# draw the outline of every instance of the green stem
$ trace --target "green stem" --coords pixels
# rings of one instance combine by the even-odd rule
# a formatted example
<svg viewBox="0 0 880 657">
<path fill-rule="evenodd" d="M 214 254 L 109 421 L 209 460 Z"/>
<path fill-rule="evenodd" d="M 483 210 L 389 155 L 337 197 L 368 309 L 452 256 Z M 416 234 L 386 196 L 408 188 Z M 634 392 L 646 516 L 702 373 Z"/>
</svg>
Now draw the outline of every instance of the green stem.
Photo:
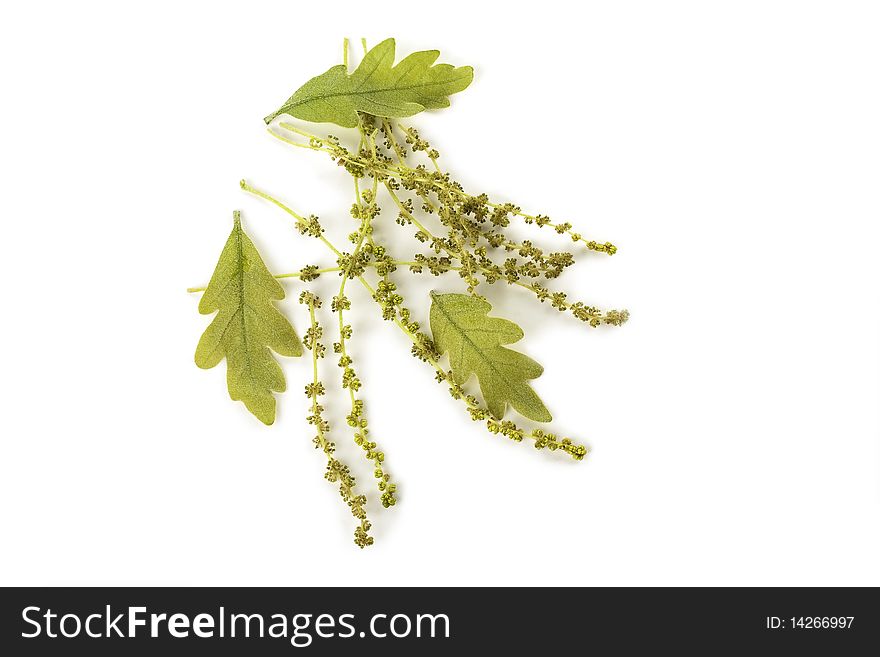
<svg viewBox="0 0 880 657">
<path fill-rule="evenodd" d="M 298 224 L 305 226 L 307 225 L 306 219 L 281 202 L 266 193 L 247 184 L 245 180 L 241 180 L 240 185 L 241 189 L 273 203 L 294 218 Z M 339 257 L 343 254 L 322 235 L 317 238 L 321 241 Z"/>
</svg>

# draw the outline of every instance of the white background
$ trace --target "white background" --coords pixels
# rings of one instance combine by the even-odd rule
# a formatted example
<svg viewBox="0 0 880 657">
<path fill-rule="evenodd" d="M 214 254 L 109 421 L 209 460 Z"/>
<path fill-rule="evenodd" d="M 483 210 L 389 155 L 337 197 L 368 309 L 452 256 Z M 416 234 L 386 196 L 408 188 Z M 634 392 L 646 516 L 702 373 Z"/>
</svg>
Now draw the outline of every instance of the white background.
<svg viewBox="0 0 880 657">
<path fill-rule="evenodd" d="M 880 327 L 878 242 L 880 122 L 878 9 L 872 2 L 772 2 L 458 3 L 142 3 L 17 3 L 4 8 L 0 28 L 3 74 L 0 134 L 3 222 L 2 422 L 0 583 L 4 584 L 229 585 L 880 584 Z M 535 386 L 555 415 L 555 428 L 585 439 L 594 451 L 581 465 L 488 435 L 408 353 L 409 343 L 354 285 L 353 346 L 372 429 L 400 486 L 400 504 L 390 512 L 371 506 L 376 546 L 361 552 L 350 542 L 354 523 L 329 483 L 304 421 L 307 361 L 285 359 L 288 384 L 275 426 L 265 428 L 225 394 L 225 365 L 203 372 L 192 363 L 195 344 L 208 321 L 185 288 L 207 282 L 238 208 L 273 271 L 333 263 L 293 231 L 284 214 L 237 189 L 242 176 L 323 220 L 338 242 L 352 229 L 350 179 L 320 154 L 289 148 L 267 136 L 261 120 L 305 80 L 339 62 L 345 35 L 371 42 L 396 35 L 400 52 L 439 47 L 443 61 L 476 67 L 475 82 L 446 109 L 411 120 L 443 153 L 441 161 L 471 188 L 571 222 L 588 235 L 620 246 L 614 258 L 591 255 L 556 282 L 578 299 L 633 312 L 629 325 L 592 331 L 511 288 L 494 291 L 495 312 L 521 323 L 527 337 L 517 345 L 547 368 Z M 327 402 L 341 454 L 355 463 L 364 485 L 372 480 L 343 426 L 344 403 Z M 426 317 L 428 289 L 460 290 L 458 279 L 419 279 L 406 286 L 413 309 Z M 414 243 L 387 208 L 376 234 L 403 249 Z M 289 282 L 284 312 L 304 332 L 299 283 Z M 567 244 L 551 232 L 532 237 L 551 249 Z M 331 275 L 316 282 L 328 300 L 339 281 Z M 336 380 L 338 370 L 328 358 L 325 379 Z"/>
</svg>

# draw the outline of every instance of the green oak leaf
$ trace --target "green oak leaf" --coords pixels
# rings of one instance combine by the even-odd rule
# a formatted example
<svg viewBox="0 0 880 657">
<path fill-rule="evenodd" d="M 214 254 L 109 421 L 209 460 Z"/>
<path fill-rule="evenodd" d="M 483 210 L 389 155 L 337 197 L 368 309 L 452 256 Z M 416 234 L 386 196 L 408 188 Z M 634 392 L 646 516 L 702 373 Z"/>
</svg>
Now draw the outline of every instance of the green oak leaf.
<svg viewBox="0 0 880 657">
<path fill-rule="evenodd" d="M 495 418 L 500 419 L 504 414 L 508 402 L 523 416 L 539 422 L 550 422 L 552 416 L 527 381 L 542 375 L 543 366 L 523 354 L 500 346 L 518 341 L 524 336 L 521 328 L 509 320 L 487 316 L 492 306 L 484 299 L 462 294 L 439 294 L 432 292 L 432 303 L 430 311 L 430 323 L 434 344 L 440 354 L 448 352 L 454 381 L 461 385 L 473 374 L 477 375 L 482 393 L 489 410 Z"/>
<path fill-rule="evenodd" d="M 346 65 L 338 65 L 305 83 L 275 112 L 264 118 L 267 124 L 282 113 L 310 122 L 327 122 L 350 128 L 358 125 L 357 111 L 381 117 L 408 117 L 427 109 L 436 109 L 450 106 L 448 96 L 466 89 L 473 79 L 473 69 L 469 66 L 457 67 L 447 64 L 434 64 L 440 53 L 436 50 L 421 51 L 410 54 L 395 66 L 395 41 L 390 37 L 369 50 L 355 71 L 349 76 Z"/>
<path fill-rule="evenodd" d="M 274 423 L 276 400 L 271 391 L 284 392 L 286 385 L 282 370 L 269 349 L 285 356 L 302 356 L 303 346 L 293 327 L 273 304 L 271 300 L 281 300 L 285 296 L 283 288 L 267 269 L 259 253 L 241 227 L 240 212 L 234 212 L 234 226 L 221 254 L 212 277 L 199 303 L 199 312 L 204 315 L 219 311 L 201 337 L 195 353 L 195 362 L 201 368 L 213 368 L 225 357 L 227 361 L 227 385 L 231 399 L 243 401 L 250 412 L 267 425 Z"/>
</svg>

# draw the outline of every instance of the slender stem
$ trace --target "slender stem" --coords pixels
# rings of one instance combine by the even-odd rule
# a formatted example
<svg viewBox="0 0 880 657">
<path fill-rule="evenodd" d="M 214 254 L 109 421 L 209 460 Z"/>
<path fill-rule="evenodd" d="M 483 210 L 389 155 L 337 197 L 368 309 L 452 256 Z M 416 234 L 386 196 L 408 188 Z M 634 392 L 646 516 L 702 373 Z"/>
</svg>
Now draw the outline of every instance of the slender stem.
<svg viewBox="0 0 880 657">
<path fill-rule="evenodd" d="M 242 179 L 240 182 L 240 187 L 245 191 L 269 201 L 279 207 L 294 218 L 298 223 L 305 224 L 305 218 L 281 202 L 264 192 L 252 187 Z"/>
<path fill-rule="evenodd" d="M 293 132 L 314 141 L 321 142 L 325 141 L 325 140 L 313 134 L 299 128 L 293 124 L 282 122 L 278 124 L 286 130 Z"/>
<path fill-rule="evenodd" d="M 347 74 L 349 66 L 349 39 L 346 37 L 343 42 L 343 61 Z"/>
<path fill-rule="evenodd" d="M 243 190 L 271 202 L 283 210 L 295 219 L 299 225 L 307 226 L 308 222 L 299 214 L 284 204 L 268 194 L 251 186 L 243 180 L 239 183 Z M 317 238 L 321 241 L 339 257 L 343 254 L 322 235 Z"/>
<path fill-rule="evenodd" d="M 300 148 L 327 153 L 336 156 L 336 153 L 331 149 L 321 146 L 317 146 L 313 143 L 317 138 L 311 139 L 309 143 L 302 143 L 294 141 L 277 133 L 273 129 L 269 128 L 267 132 L 277 139 L 289 145 Z M 293 131 L 291 124 L 280 123 L 279 126 L 289 130 Z M 349 161 L 356 162 L 355 160 L 338 156 L 342 159 Z M 322 140 L 320 140 L 323 145 Z"/>
</svg>

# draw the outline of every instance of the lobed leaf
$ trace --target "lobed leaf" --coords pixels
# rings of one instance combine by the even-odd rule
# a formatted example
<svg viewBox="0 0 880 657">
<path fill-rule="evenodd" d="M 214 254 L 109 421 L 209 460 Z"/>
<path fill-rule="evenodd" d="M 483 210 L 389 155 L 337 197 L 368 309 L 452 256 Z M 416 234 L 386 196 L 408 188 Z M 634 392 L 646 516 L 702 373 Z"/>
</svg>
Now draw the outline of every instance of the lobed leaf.
<svg viewBox="0 0 880 657">
<path fill-rule="evenodd" d="M 549 422 L 552 418 L 545 405 L 527 382 L 541 375 L 544 368 L 528 356 L 501 346 L 518 341 L 524 336 L 521 328 L 512 321 L 488 316 L 492 306 L 483 299 L 463 294 L 439 294 L 432 292 L 432 303 L 430 311 L 430 323 L 434 343 L 439 353 L 449 353 L 450 364 L 455 382 L 462 385 L 473 373 L 477 376 L 482 394 L 489 410 L 496 419 L 502 418 L 508 403 L 523 416 L 539 422 Z"/>
<path fill-rule="evenodd" d="M 272 392 L 284 392 L 286 385 L 282 370 L 270 351 L 286 356 L 302 356 L 303 346 L 293 327 L 273 304 L 271 300 L 281 300 L 285 296 L 283 288 L 267 269 L 258 251 L 242 229 L 239 212 L 234 212 L 234 226 L 221 254 L 212 277 L 199 303 L 199 312 L 203 314 L 218 313 L 201 337 L 195 353 L 195 362 L 201 368 L 213 368 L 225 357 L 227 362 L 227 385 L 231 399 L 244 402 L 249 411 L 268 426 L 274 422 L 276 402 Z"/>
<path fill-rule="evenodd" d="M 449 107 L 448 96 L 466 89 L 473 79 L 473 70 L 471 66 L 457 67 L 447 64 L 434 64 L 440 53 L 436 50 L 421 51 L 410 54 L 395 66 L 395 41 L 390 37 L 369 50 L 351 76 L 344 65 L 333 66 L 326 72 L 306 82 L 275 112 L 264 118 L 267 124 L 282 113 L 310 122 L 329 122 L 344 127 L 356 127 L 358 122 L 357 112 L 365 112 L 376 116 L 397 118 L 411 116 L 424 110 Z"/>
</svg>

